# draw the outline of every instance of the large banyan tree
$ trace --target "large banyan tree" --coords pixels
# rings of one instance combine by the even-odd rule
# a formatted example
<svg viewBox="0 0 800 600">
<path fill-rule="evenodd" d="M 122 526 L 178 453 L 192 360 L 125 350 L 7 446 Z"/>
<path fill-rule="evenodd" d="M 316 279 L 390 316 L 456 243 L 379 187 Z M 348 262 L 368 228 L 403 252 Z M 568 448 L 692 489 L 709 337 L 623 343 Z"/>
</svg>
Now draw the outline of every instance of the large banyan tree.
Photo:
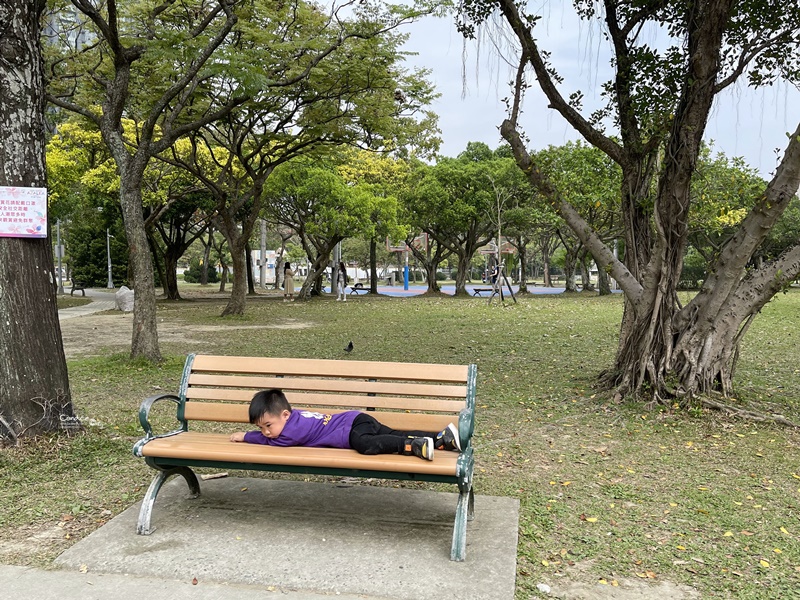
<svg viewBox="0 0 800 600">
<path fill-rule="evenodd" d="M 615 362 L 600 378 L 605 387 L 622 395 L 643 395 L 664 403 L 701 396 L 709 403 L 711 393 L 729 394 L 740 342 L 760 309 L 800 274 L 800 242 L 765 263 L 751 260 L 798 190 L 800 178 L 800 127 L 788 135 L 788 144 L 763 194 L 753 198 L 747 215 L 713 260 L 699 294 L 683 306 L 676 293 L 687 243 L 689 214 L 695 200 L 689 192 L 707 124 L 716 96 L 741 80 L 754 87 L 782 82 L 794 86 L 800 79 L 800 5 L 772 0 L 574 0 L 574 8 L 586 27 L 600 27 L 611 52 L 612 78 L 601 87 L 606 106 L 589 115 L 582 114 L 581 93 L 562 94 L 562 79 L 550 62 L 544 29 L 537 27 L 542 16 L 528 12 L 534 6 L 512 0 L 462 0 L 458 26 L 468 38 L 491 28 L 494 39 L 502 39 L 496 28 L 503 28 L 518 66 L 508 118 L 502 123 L 501 134 L 512 148 L 517 164 L 592 253 L 598 265 L 616 279 L 626 298 Z M 525 147 L 520 104 L 525 90 L 534 85 L 532 74 L 551 106 L 590 143 L 603 151 L 623 169 L 621 196 L 625 234 L 625 255 L 619 260 L 543 174 Z"/>
</svg>

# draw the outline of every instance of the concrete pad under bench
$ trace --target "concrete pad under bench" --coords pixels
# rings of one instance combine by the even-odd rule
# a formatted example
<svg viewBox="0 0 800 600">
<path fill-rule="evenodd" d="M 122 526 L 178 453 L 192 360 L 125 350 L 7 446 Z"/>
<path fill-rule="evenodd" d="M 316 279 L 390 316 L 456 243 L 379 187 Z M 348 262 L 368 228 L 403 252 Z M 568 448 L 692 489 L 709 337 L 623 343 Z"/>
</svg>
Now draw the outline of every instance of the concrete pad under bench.
<svg viewBox="0 0 800 600">
<path fill-rule="evenodd" d="M 510 599 L 514 598 L 519 502 L 513 498 L 475 495 L 475 520 L 470 522 L 466 562 L 450 561 L 450 534 L 458 494 L 406 488 L 399 489 L 377 486 L 229 477 L 201 482 L 201 497 L 190 500 L 186 482 L 181 478 L 172 479 L 163 487 L 153 519 L 154 533 L 147 537 L 135 534 L 139 505 L 134 505 L 55 559 L 58 568 L 79 570 L 84 564 L 91 572 L 112 573 L 186 581 L 191 579 L 278 588 L 282 590 L 335 594 L 359 594 L 371 598 L 449 597 L 467 599 Z"/>
</svg>

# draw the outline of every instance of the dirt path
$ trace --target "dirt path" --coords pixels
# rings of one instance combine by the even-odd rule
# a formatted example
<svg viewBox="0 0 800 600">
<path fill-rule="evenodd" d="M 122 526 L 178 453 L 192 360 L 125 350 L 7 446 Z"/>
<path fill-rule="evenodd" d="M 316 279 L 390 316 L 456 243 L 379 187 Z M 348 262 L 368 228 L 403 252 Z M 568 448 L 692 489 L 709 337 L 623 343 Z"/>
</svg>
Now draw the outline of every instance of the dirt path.
<svg viewBox="0 0 800 600">
<path fill-rule="evenodd" d="M 82 316 L 61 321 L 62 337 L 66 359 L 129 352 L 131 345 L 133 321 L 132 313 L 124 313 L 115 310 Z M 267 329 L 301 329 L 311 325 L 294 319 L 281 322 L 261 325 L 238 325 L 227 323 L 223 325 L 188 325 L 183 322 L 175 322 L 161 319 L 158 325 L 158 336 L 160 345 L 179 344 L 189 347 L 198 352 L 211 352 L 215 346 L 213 333 L 220 331 Z"/>
</svg>

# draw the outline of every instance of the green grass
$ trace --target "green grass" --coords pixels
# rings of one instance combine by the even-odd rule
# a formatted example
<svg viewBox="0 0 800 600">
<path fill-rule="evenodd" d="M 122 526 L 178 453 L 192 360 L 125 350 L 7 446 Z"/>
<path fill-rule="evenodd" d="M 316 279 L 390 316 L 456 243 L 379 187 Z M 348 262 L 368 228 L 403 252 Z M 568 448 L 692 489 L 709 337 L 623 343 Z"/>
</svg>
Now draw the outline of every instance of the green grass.
<svg viewBox="0 0 800 600">
<path fill-rule="evenodd" d="M 88 304 L 92 301 L 91 298 L 81 297 L 77 297 L 65 295 L 58 295 L 57 298 L 57 306 L 59 310 L 61 309 L 70 308 L 74 307 L 81 306 Z"/>
<path fill-rule="evenodd" d="M 140 498 L 151 477 L 149 469 L 130 455 L 131 444 L 141 435 L 136 416 L 140 400 L 157 392 L 176 391 L 185 352 L 478 364 L 478 422 L 476 438 L 476 491 L 480 494 L 512 496 L 520 500 L 517 597 L 532 598 L 537 583 L 566 578 L 668 580 L 697 587 L 706 598 L 791 598 L 800 585 L 800 434 L 786 427 L 746 422 L 699 410 L 647 409 L 635 402 L 616 403 L 592 388 L 595 377 L 613 358 L 622 306 L 620 297 L 572 296 L 531 296 L 513 304 L 487 306 L 486 299 L 421 298 L 359 298 L 345 304 L 326 299 L 286 304 L 261 297 L 249 303 L 245 317 L 220 319 L 225 299 L 159 304 L 159 323 L 181 323 L 190 339 L 203 339 L 202 348 L 190 342 L 161 344 L 167 359 L 163 365 L 134 364 L 119 356 L 72 361 L 69 365 L 74 405 L 87 427 L 83 433 L 31 441 L 0 452 L 0 524 L 7 539 L 59 523 L 69 537 L 38 552 L 20 552 L 0 559 L 21 564 L 43 564 L 67 545 Z M 735 402 L 800 421 L 800 383 L 797 345 L 800 334 L 800 291 L 794 290 L 767 305 L 746 336 L 735 382 Z M 341 350 L 352 338 L 356 350 L 348 357 Z"/>
</svg>

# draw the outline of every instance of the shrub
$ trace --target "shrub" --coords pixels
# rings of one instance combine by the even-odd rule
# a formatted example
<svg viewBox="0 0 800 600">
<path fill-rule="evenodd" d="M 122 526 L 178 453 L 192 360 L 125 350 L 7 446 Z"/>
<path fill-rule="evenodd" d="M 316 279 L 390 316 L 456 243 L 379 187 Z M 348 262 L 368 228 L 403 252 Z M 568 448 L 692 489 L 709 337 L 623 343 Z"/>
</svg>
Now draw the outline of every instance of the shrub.
<svg viewBox="0 0 800 600">
<path fill-rule="evenodd" d="M 202 270 L 199 258 L 193 258 L 190 262 L 189 269 L 186 270 L 183 275 L 185 281 L 189 283 L 200 283 Z M 219 280 L 219 276 L 216 269 L 212 267 L 209 267 L 208 272 L 208 283 L 217 283 Z"/>
<path fill-rule="evenodd" d="M 681 274 L 678 285 L 678 289 L 698 289 L 706 277 L 706 271 L 707 265 L 706 261 L 694 248 L 690 248 L 687 252 L 685 257 Z"/>
</svg>

